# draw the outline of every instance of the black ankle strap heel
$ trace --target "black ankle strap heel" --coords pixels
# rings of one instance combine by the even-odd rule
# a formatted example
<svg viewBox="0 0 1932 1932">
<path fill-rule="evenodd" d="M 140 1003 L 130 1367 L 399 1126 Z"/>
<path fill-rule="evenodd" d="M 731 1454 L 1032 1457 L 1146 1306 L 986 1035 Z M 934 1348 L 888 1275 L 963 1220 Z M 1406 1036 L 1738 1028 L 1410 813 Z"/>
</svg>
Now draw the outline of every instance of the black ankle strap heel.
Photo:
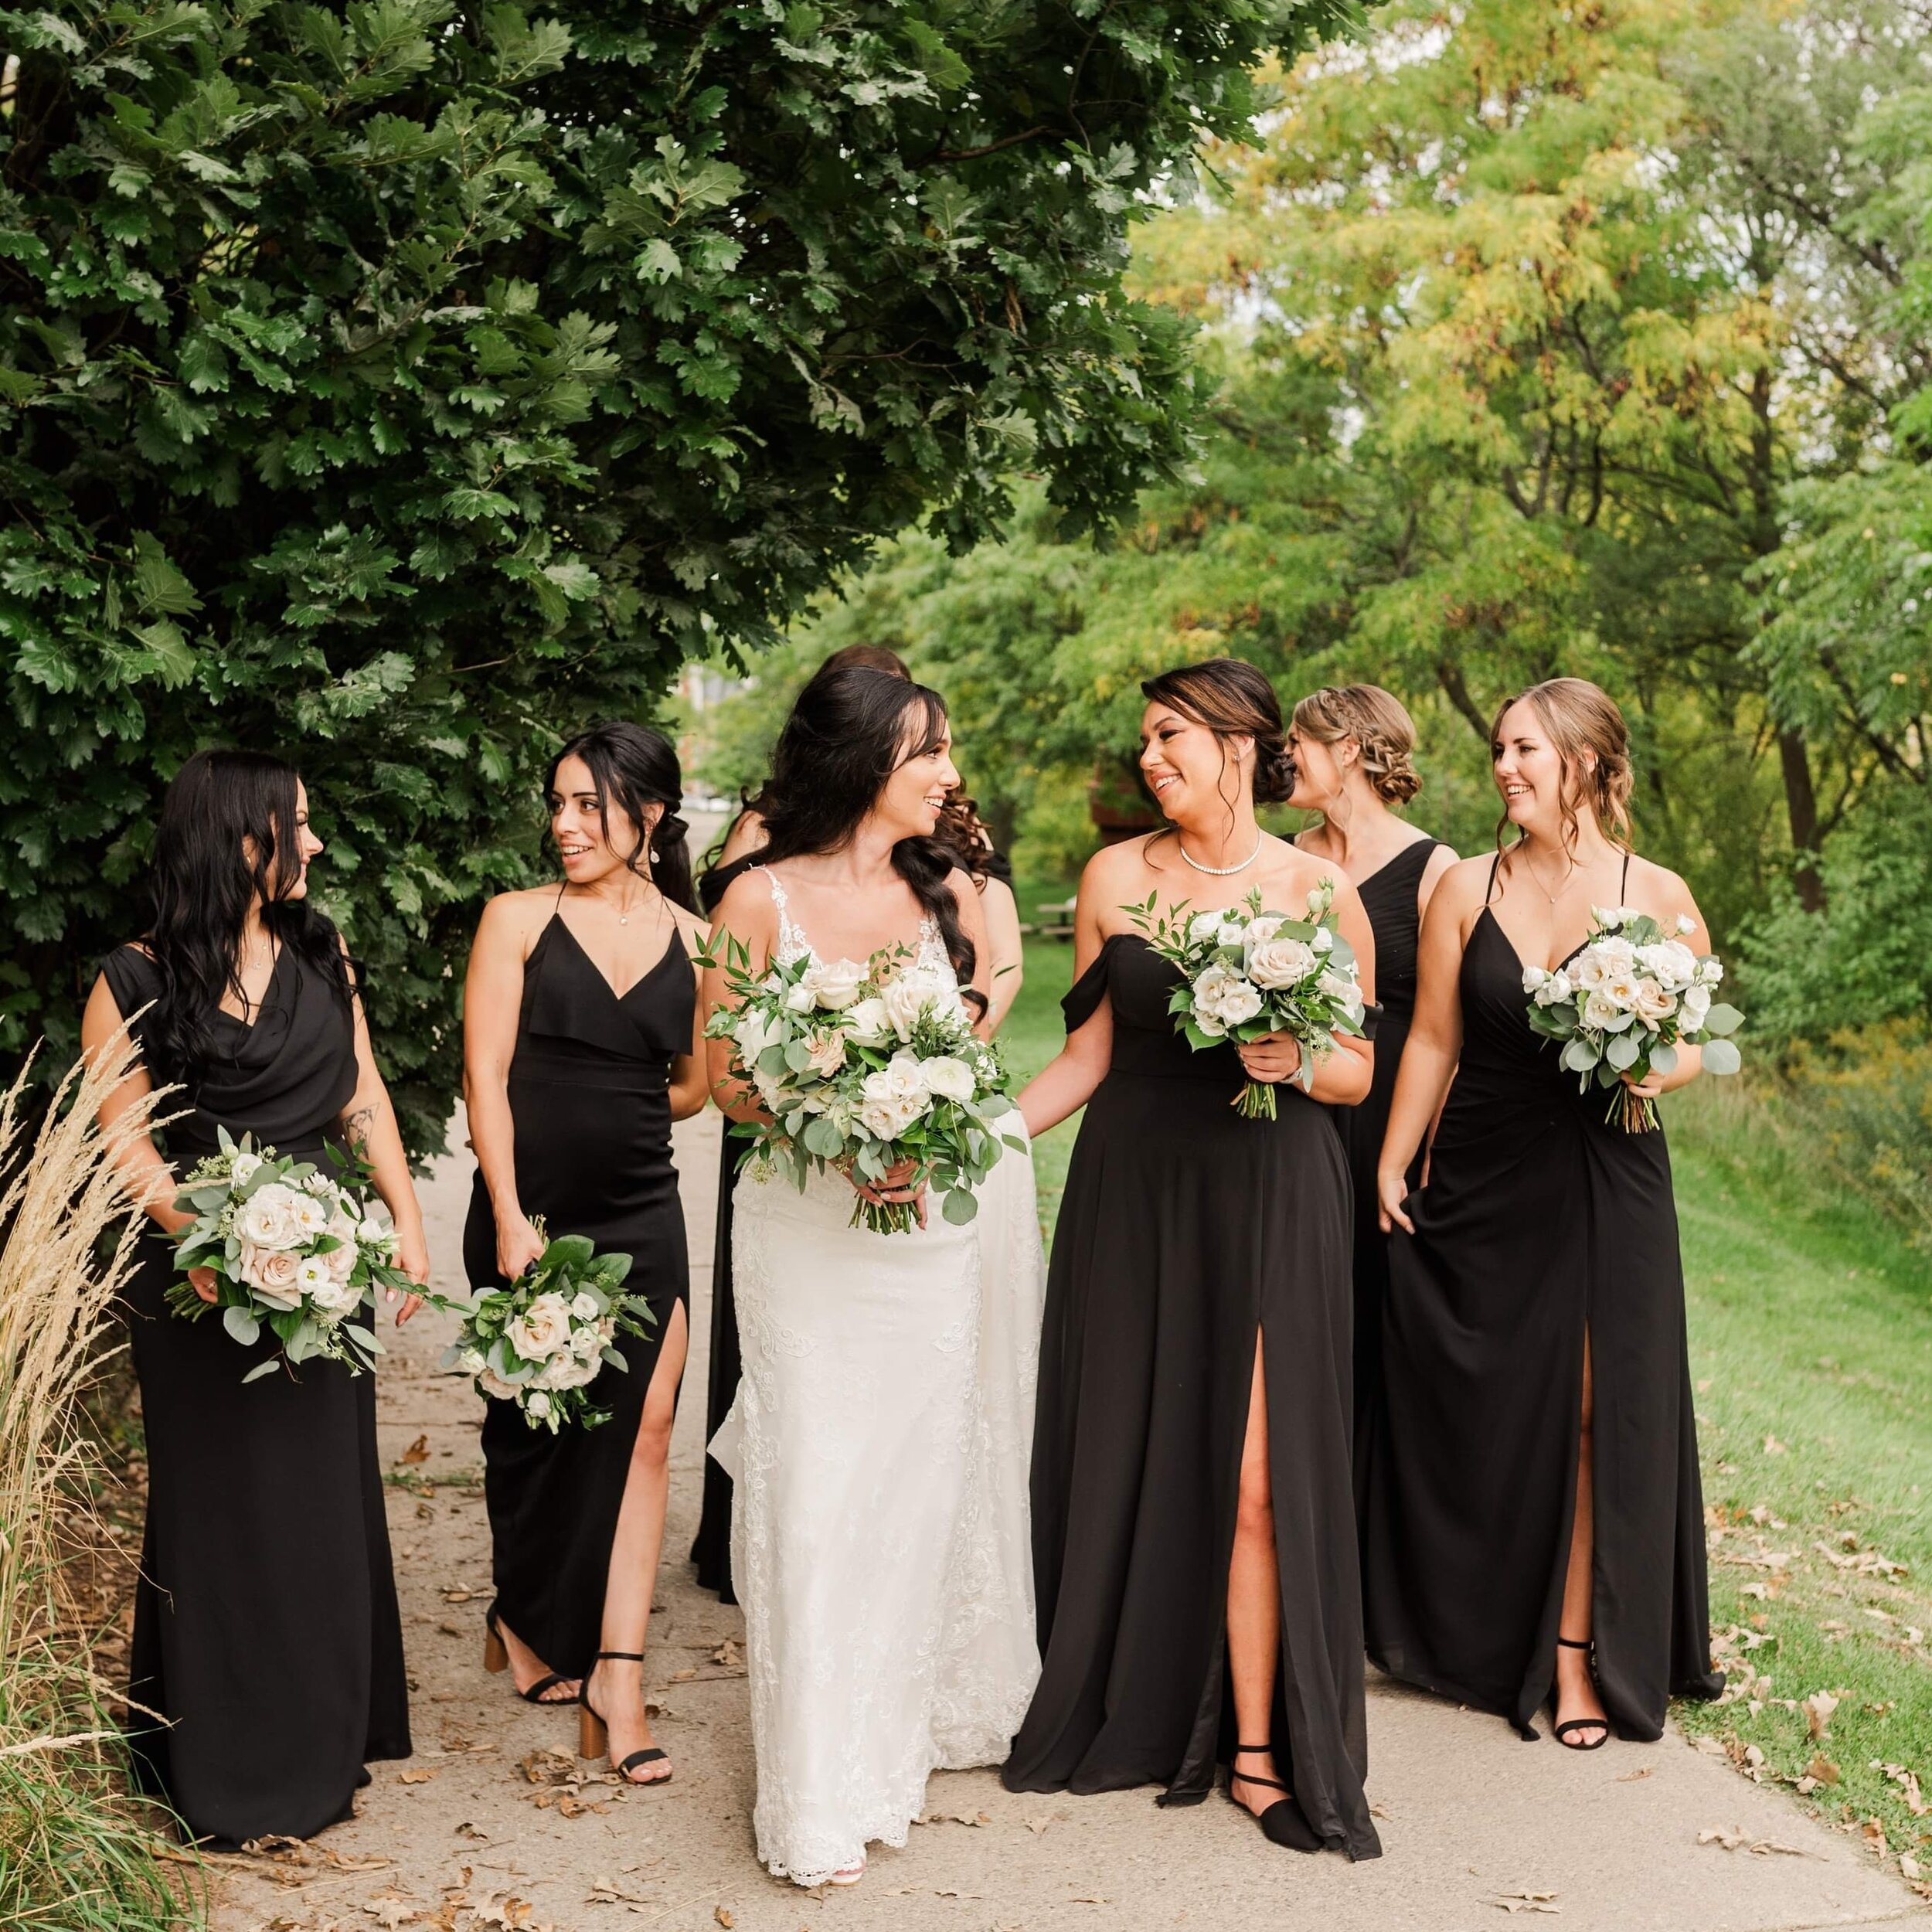
<svg viewBox="0 0 1932 1932">
<path fill-rule="evenodd" d="M 586 1674 L 580 1696 L 580 1757 L 588 1760 L 605 1756 L 608 1750 L 607 1725 L 590 1701 L 587 1688 L 597 1662 L 606 1660 L 645 1662 L 644 1653 L 599 1651 L 594 1655 L 590 1672 Z M 669 1774 L 661 1779 L 638 1781 L 628 1775 L 634 1769 L 645 1764 L 667 1760 L 669 1753 L 660 1747 L 651 1747 L 630 1753 L 621 1763 L 613 1762 L 613 1767 L 628 1784 L 645 1785 L 670 1782 Z"/>
</svg>

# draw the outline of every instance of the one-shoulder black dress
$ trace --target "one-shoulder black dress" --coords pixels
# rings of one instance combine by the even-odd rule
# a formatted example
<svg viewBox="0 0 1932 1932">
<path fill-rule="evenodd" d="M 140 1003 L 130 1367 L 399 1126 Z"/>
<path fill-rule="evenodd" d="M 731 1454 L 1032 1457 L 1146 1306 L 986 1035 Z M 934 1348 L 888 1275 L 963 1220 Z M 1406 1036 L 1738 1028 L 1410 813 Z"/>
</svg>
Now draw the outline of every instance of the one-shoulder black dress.
<svg viewBox="0 0 1932 1932">
<path fill-rule="evenodd" d="M 1375 984 L 1380 1015 L 1375 1035 L 1373 1076 L 1370 1090 L 1359 1104 L 1331 1110 L 1346 1154 L 1354 1191 L 1354 1407 L 1358 1511 L 1362 1508 L 1367 1436 L 1380 1383 L 1380 1334 L 1388 1273 L 1387 1238 L 1379 1229 L 1376 1172 L 1402 1051 L 1408 1035 L 1414 1006 L 1419 931 L 1418 894 L 1422 876 L 1439 842 L 1427 837 L 1413 841 L 1361 884 L 1359 889 L 1375 940 Z M 1419 1150 L 1410 1176 L 1411 1188 L 1419 1183 L 1422 1157 Z"/>
<path fill-rule="evenodd" d="M 126 1298 L 148 1461 L 148 1505 L 131 1647 L 128 1731 L 140 1787 L 173 1806 L 193 1838 L 225 1849 L 267 1835 L 306 1838 L 349 1816 L 366 1762 L 410 1755 L 407 1691 L 375 1430 L 375 1376 L 317 1359 L 243 1385 L 243 1377 L 280 1347 L 270 1336 L 242 1347 L 212 1315 L 192 1321 L 168 1311 L 175 1244 L 156 1230 L 145 1240 Z M 330 1169 L 325 1148 L 356 1086 L 352 1014 L 337 988 L 284 944 L 253 1025 L 224 1013 L 216 1019 L 222 1049 L 162 1111 L 189 1106 L 159 1137 L 177 1175 L 218 1151 L 218 1128 Z M 130 1019 L 162 992 L 159 969 L 131 945 L 110 954 L 102 968 L 120 1012 Z"/>
<path fill-rule="evenodd" d="M 516 1045 L 508 1077 L 519 1201 L 526 1216 L 543 1216 L 550 1236 L 579 1235 L 633 1259 L 624 1292 L 647 1298 L 655 1318 L 644 1335 L 619 1338 L 626 1370 L 607 1366 L 588 1387 L 589 1400 L 611 1416 L 595 1427 L 532 1428 L 512 1401 L 489 1400 L 481 1434 L 497 1615 L 552 1670 L 574 1679 L 587 1675 L 598 1649 L 611 1548 L 647 1392 L 673 1308 L 689 1301 L 685 1229 L 671 1149 L 670 1060 L 691 1050 L 696 992 L 694 968 L 682 934 L 675 931 L 662 957 L 620 998 L 560 916 L 552 916 L 526 961 Z M 495 1215 L 479 1170 L 464 1233 L 464 1264 L 473 1291 L 498 1288 Z"/>
<path fill-rule="evenodd" d="M 1138 934 L 1114 936 L 1063 1002 L 1070 1031 L 1110 999 L 1114 1027 L 1111 1070 L 1088 1103 L 1073 1153 L 1053 1248 L 1041 1354 L 1031 1497 L 1043 1678 L 1002 1776 L 1009 1789 L 1087 1793 L 1159 1782 L 1167 1804 L 1199 1802 L 1237 1740 L 1226 1668 L 1225 1604 L 1257 1332 L 1262 1336 L 1281 1599 L 1281 1651 L 1269 1740 L 1281 1774 L 1316 1835 L 1358 1859 L 1380 1852 L 1363 1791 L 1366 1749 L 1356 1536 L 1350 1489 L 1350 1186 L 1342 1147 L 1327 1110 L 1284 1083 L 1275 1122 L 1243 1119 L 1230 1104 L 1246 1078 L 1231 1046 L 1194 1053 L 1168 1012 L 1174 973 Z"/>
<path fill-rule="evenodd" d="M 1586 1334 L 1594 1372 L 1594 1670 L 1604 1707 L 1620 1736 L 1658 1738 L 1671 1694 L 1712 1698 L 1723 1685 L 1710 1664 L 1704 1532 L 1675 1213 L 1665 1133 L 1631 1134 L 1605 1122 L 1606 1096 L 1560 1069 L 1556 1049 L 1529 1027 L 1522 962 L 1487 903 L 1471 933 L 1461 966 L 1461 1059 L 1433 1145 L 1429 1185 L 1406 1203 L 1416 1233 L 1392 1235 L 1383 1340 L 1383 1389 L 1370 1446 L 1364 1557 L 1369 1656 L 1392 1675 L 1511 1719 L 1526 1736 L 1549 1691 L 1573 1517 Z"/>
</svg>

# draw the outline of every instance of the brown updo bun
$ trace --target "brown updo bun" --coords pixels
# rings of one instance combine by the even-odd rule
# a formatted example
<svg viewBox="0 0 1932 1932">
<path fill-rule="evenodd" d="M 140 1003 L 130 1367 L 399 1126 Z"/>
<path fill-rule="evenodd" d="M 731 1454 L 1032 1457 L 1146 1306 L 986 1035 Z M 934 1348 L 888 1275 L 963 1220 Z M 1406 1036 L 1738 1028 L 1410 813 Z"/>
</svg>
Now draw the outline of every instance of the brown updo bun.
<svg viewBox="0 0 1932 1932">
<path fill-rule="evenodd" d="M 1406 804 L 1421 791 L 1423 781 L 1412 764 L 1417 734 L 1412 719 L 1398 699 L 1382 687 L 1359 684 L 1342 687 L 1323 687 L 1298 702 L 1293 713 L 1293 728 L 1298 736 L 1328 746 L 1350 738 L 1358 743 L 1362 770 L 1376 794 L 1388 804 Z"/>
<path fill-rule="evenodd" d="M 1267 678 L 1254 665 L 1237 658 L 1220 658 L 1166 672 L 1143 682 L 1141 688 L 1146 699 L 1168 705 L 1224 740 L 1236 735 L 1251 737 L 1256 747 L 1252 782 L 1253 798 L 1257 805 L 1284 801 L 1294 790 L 1298 774 L 1287 740 L 1278 698 Z"/>
</svg>

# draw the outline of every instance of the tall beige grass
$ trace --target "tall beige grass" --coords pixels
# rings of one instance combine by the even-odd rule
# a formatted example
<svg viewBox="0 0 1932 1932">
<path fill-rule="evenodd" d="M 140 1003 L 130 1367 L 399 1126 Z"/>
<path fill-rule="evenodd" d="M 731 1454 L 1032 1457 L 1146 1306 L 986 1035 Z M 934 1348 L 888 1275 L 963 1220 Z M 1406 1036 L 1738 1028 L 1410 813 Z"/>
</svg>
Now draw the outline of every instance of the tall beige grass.
<svg viewBox="0 0 1932 1932">
<path fill-rule="evenodd" d="M 128 1109 L 105 1131 L 97 1124 L 100 1104 L 125 1077 L 134 1056 L 124 1036 L 108 1053 L 70 1071 L 49 1107 L 26 1069 L 0 1100 L 0 1926 L 28 1932 L 129 1932 L 200 1923 L 201 1909 L 159 1860 L 148 1808 L 127 1794 L 125 1751 L 94 1661 L 96 1641 L 73 1583 L 89 1553 L 91 1501 L 103 1471 L 81 1423 L 80 1397 L 117 1347 L 111 1304 L 131 1270 L 142 1218 L 124 1193 L 114 1156 L 151 1124 L 154 1097 Z"/>
</svg>

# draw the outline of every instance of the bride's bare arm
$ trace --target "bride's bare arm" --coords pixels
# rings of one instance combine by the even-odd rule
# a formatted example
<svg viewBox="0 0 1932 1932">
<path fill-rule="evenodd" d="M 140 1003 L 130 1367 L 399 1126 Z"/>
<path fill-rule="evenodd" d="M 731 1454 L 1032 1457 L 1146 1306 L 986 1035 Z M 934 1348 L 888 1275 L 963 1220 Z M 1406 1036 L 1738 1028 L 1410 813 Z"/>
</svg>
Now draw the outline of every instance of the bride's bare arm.
<svg viewBox="0 0 1932 1932">
<path fill-rule="evenodd" d="M 1111 1003 L 1104 996 L 1086 1022 L 1069 1035 L 1063 1049 L 1019 1094 L 1019 1106 L 1029 1136 L 1036 1138 L 1084 1105 L 1107 1073 L 1112 1053 Z M 1104 852 L 1090 861 L 1082 876 L 1075 909 L 1074 978 L 1077 982 L 1098 957 L 1107 937 L 1103 919 L 1121 895 L 1113 877 L 1116 869 L 1111 854 Z"/>
<path fill-rule="evenodd" d="M 735 940 L 748 951 L 751 968 L 761 972 L 768 963 L 777 936 L 776 914 L 767 883 L 754 872 L 742 875 L 730 886 L 719 906 L 711 932 L 711 951 L 716 961 L 725 960 L 728 941 Z M 727 1117 L 739 1121 L 769 1121 L 771 1117 L 761 1104 L 755 1090 L 732 1070 L 733 1044 L 729 1039 L 713 1038 L 706 1042 L 710 1090 Z M 721 1009 L 734 1011 L 743 1002 L 730 992 L 722 963 L 706 969 L 701 989 L 700 1009 L 707 1017 Z"/>
</svg>

